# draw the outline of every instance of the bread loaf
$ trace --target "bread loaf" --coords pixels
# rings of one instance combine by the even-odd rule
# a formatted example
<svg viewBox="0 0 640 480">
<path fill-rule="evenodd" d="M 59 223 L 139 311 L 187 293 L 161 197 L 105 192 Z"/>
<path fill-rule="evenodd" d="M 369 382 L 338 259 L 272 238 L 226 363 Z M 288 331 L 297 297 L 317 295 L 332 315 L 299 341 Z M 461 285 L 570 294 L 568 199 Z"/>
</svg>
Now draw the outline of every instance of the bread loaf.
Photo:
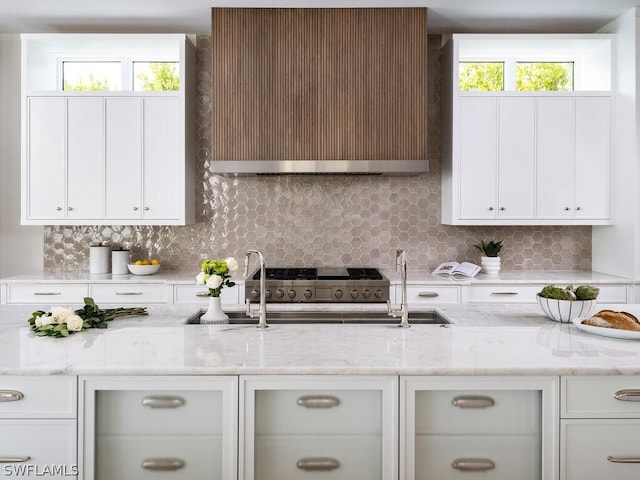
<svg viewBox="0 0 640 480">
<path fill-rule="evenodd" d="M 640 321 L 633 315 L 627 312 L 619 312 L 611 310 L 601 310 L 591 317 L 582 321 L 582 324 L 606 328 L 612 328 L 625 330 L 640 331 Z"/>
</svg>

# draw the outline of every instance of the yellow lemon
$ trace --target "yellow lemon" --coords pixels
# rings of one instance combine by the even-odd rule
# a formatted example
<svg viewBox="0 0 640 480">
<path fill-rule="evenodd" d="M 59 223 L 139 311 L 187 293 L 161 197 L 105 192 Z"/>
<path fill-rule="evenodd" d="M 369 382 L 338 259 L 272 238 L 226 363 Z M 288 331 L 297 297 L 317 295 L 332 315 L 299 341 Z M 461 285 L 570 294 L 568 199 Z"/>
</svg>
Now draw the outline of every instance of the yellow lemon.
<svg viewBox="0 0 640 480">
<path fill-rule="evenodd" d="M 151 260 L 151 264 L 153 265 L 157 265 L 161 263 L 160 262 L 158 259 L 155 258 Z"/>
<path fill-rule="evenodd" d="M 143 265 L 143 264 L 142 260 L 137 260 L 135 263 L 135 265 Z"/>
<path fill-rule="evenodd" d="M 149 265 L 152 263 L 148 260 L 146 259 L 142 261 L 142 265 Z"/>
</svg>

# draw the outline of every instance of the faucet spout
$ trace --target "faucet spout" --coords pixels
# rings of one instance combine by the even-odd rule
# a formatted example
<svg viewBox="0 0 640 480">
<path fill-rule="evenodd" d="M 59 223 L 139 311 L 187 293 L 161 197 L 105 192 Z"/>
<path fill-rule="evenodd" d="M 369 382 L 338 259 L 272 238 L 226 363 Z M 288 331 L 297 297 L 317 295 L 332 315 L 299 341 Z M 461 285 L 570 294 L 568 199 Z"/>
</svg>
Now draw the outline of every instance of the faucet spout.
<svg viewBox="0 0 640 480">
<path fill-rule="evenodd" d="M 249 317 L 259 319 L 257 327 L 263 329 L 268 327 L 266 316 L 266 267 L 263 254 L 260 251 L 251 249 L 246 252 L 244 268 L 244 276 L 248 276 L 249 263 L 251 254 L 257 254 L 260 268 L 260 282 L 259 286 L 260 294 L 260 305 L 258 310 L 251 309 L 250 299 L 246 298 L 246 312 Z"/>
<path fill-rule="evenodd" d="M 400 317 L 401 320 L 398 326 L 404 328 L 410 327 L 408 320 L 407 295 L 407 271 L 406 252 L 401 249 L 397 249 L 396 254 L 396 271 L 400 270 L 401 289 L 402 295 L 400 308 L 393 311 L 389 300 L 388 303 L 388 314 L 393 317 Z"/>
</svg>

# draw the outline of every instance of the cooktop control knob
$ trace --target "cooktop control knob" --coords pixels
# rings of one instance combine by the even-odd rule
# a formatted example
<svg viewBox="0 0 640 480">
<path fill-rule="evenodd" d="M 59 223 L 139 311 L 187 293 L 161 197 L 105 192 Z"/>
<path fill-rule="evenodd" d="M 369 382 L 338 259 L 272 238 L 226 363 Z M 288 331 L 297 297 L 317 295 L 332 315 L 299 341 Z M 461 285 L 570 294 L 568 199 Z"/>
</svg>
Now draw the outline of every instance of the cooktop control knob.
<svg viewBox="0 0 640 480">
<path fill-rule="evenodd" d="M 260 294 L 259 290 L 255 289 L 254 288 L 251 292 L 251 297 L 255 299 L 259 298 Z"/>
<path fill-rule="evenodd" d="M 265 297 L 267 298 L 271 298 L 272 294 L 273 293 L 269 290 L 265 290 Z"/>
<path fill-rule="evenodd" d="M 383 296 L 384 295 L 382 290 L 378 289 L 377 291 L 376 289 L 375 296 L 377 298 L 382 298 Z"/>
<path fill-rule="evenodd" d="M 365 298 L 369 298 L 371 295 L 371 291 L 369 289 L 365 289 L 364 291 L 363 289 L 363 297 Z"/>
<path fill-rule="evenodd" d="M 354 289 L 350 292 L 352 298 L 357 298 L 359 293 L 358 290 Z"/>
<path fill-rule="evenodd" d="M 310 289 L 306 289 L 304 293 L 305 298 L 309 299 L 310 298 L 311 298 L 313 293 L 312 292 Z"/>
<path fill-rule="evenodd" d="M 283 298 L 284 296 L 284 290 L 278 288 L 275 293 L 277 298 Z"/>
<path fill-rule="evenodd" d="M 334 296 L 337 298 L 342 298 L 343 294 L 342 290 L 340 289 L 336 289 L 334 293 Z"/>
<path fill-rule="evenodd" d="M 294 289 L 290 289 L 288 292 L 288 296 L 293 299 L 296 295 L 296 291 Z"/>
</svg>

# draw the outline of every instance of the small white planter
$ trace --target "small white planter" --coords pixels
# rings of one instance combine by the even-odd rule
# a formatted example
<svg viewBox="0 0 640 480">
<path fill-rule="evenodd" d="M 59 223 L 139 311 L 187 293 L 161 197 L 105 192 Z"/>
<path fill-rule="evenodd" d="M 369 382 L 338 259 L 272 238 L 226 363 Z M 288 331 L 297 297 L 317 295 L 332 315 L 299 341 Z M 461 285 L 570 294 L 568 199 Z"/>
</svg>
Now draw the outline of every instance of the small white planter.
<svg viewBox="0 0 640 480">
<path fill-rule="evenodd" d="M 496 275 L 499 273 L 501 266 L 501 261 L 500 257 L 490 257 L 482 256 L 481 261 L 482 272 L 488 275 Z"/>
</svg>

